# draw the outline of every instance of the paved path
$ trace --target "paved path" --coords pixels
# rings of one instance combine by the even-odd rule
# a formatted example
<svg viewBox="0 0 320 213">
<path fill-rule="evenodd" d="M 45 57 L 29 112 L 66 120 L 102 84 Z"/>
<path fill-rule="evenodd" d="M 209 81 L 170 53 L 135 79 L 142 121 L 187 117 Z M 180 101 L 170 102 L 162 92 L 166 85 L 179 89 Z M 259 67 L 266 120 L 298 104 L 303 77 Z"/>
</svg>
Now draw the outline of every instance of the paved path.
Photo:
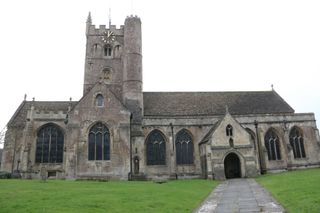
<svg viewBox="0 0 320 213">
<path fill-rule="evenodd" d="M 218 185 L 201 205 L 199 208 L 194 211 L 194 213 L 239 213 L 246 212 L 244 213 L 261 212 L 276 213 L 285 212 L 283 207 L 272 198 L 269 192 L 262 187 L 253 179 L 246 179 L 233 179 L 225 181 Z"/>
</svg>

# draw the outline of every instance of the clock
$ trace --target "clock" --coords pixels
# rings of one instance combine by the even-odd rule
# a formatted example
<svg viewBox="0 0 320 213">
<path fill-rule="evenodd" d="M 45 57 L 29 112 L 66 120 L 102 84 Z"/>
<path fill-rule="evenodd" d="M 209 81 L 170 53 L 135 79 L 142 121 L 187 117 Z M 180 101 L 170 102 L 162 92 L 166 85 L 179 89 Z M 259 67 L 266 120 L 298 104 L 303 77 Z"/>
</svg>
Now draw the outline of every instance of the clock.
<svg viewBox="0 0 320 213">
<path fill-rule="evenodd" d="M 107 31 L 105 31 L 101 37 L 102 41 L 105 43 L 109 44 L 115 41 L 115 35 L 113 31 L 109 30 Z"/>
</svg>

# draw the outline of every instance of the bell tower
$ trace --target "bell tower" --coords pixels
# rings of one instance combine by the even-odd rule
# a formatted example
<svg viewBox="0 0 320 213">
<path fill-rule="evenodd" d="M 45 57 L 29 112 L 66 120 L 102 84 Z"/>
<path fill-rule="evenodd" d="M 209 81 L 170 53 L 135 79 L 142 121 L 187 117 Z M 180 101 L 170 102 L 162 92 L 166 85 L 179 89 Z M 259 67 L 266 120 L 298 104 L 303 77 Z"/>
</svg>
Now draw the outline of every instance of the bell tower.
<svg viewBox="0 0 320 213">
<path fill-rule="evenodd" d="M 124 39 L 124 26 L 120 26 L 120 28 L 117 28 L 109 22 L 109 26 L 104 25 L 100 25 L 97 29 L 95 25 L 92 25 L 92 21 L 91 14 L 89 13 L 86 24 L 86 45 L 85 68 L 84 77 L 83 96 L 98 82 L 106 84 L 121 100 L 122 85 L 123 77 L 123 66 L 122 59 L 123 55 Z"/>
<path fill-rule="evenodd" d="M 141 21 L 139 17 L 135 16 L 128 16 L 125 20 L 125 24 L 118 28 L 109 21 L 109 28 L 102 24 L 97 28 L 92 23 L 91 13 L 89 13 L 86 24 L 86 39 L 87 37 L 84 79 L 83 96 L 97 83 L 102 83 L 106 84 L 108 88 L 112 90 L 132 114 L 132 124 L 137 125 L 137 129 L 141 128 L 143 113 L 142 73 L 142 50 L 141 27 Z"/>
</svg>

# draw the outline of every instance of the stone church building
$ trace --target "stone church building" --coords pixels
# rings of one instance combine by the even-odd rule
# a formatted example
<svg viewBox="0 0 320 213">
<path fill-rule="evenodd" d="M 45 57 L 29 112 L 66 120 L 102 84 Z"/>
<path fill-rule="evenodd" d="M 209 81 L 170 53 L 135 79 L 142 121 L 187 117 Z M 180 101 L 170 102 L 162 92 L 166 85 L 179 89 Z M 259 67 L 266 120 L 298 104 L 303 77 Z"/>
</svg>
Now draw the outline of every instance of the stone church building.
<svg viewBox="0 0 320 213">
<path fill-rule="evenodd" d="M 137 17 L 127 17 L 123 26 L 117 28 L 113 25 L 96 27 L 92 23 L 90 13 L 86 25 L 86 49 L 83 92 L 83 97 L 78 101 L 23 101 L 7 124 L 7 129 L 2 157 L 1 170 L 19 174 L 24 178 L 39 178 L 44 175 L 50 178 L 67 179 L 115 179 L 119 180 L 169 178 L 197 178 L 220 179 L 240 177 L 252 177 L 268 172 L 310 167 L 318 167 L 320 163 L 320 141 L 314 113 L 297 113 L 273 89 L 269 91 L 234 92 L 143 92 L 141 20 Z"/>
</svg>

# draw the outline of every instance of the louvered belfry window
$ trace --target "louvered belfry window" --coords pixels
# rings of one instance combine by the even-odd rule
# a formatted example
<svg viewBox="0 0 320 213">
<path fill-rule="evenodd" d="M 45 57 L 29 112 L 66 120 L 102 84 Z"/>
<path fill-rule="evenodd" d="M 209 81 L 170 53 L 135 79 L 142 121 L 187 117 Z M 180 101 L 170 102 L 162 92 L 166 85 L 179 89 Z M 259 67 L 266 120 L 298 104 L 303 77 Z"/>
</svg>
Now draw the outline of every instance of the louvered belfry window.
<svg viewBox="0 0 320 213">
<path fill-rule="evenodd" d="M 269 160 L 279 160 L 281 159 L 280 148 L 280 143 L 279 138 L 275 131 L 273 129 L 269 129 L 265 136 L 265 148 L 267 149 L 268 157 Z"/>
<path fill-rule="evenodd" d="M 47 124 L 40 129 L 37 134 L 36 155 L 35 163 L 62 163 L 63 161 L 63 153 L 64 141 L 64 137 L 63 133 L 59 127 L 53 124 Z"/>
<path fill-rule="evenodd" d="M 294 158 L 304 158 L 306 157 L 304 145 L 304 141 L 302 131 L 300 131 L 297 127 L 293 127 L 295 128 L 292 128 L 289 135 L 290 143 L 292 147 L 293 150 Z"/>
<path fill-rule="evenodd" d="M 165 140 L 163 134 L 158 130 L 154 130 L 148 135 L 146 143 L 147 149 L 147 165 L 165 165 L 166 151 Z"/>
<path fill-rule="evenodd" d="M 95 124 L 90 130 L 88 138 L 88 160 L 110 160 L 110 136 L 109 129 L 103 124 L 99 122 L 100 123 Z"/>
<path fill-rule="evenodd" d="M 193 147 L 193 143 L 192 138 L 188 131 L 184 129 L 177 133 L 175 144 L 176 146 L 176 161 L 178 165 L 185 164 L 193 164 L 193 151 L 194 151 Z"/>
</svg>

